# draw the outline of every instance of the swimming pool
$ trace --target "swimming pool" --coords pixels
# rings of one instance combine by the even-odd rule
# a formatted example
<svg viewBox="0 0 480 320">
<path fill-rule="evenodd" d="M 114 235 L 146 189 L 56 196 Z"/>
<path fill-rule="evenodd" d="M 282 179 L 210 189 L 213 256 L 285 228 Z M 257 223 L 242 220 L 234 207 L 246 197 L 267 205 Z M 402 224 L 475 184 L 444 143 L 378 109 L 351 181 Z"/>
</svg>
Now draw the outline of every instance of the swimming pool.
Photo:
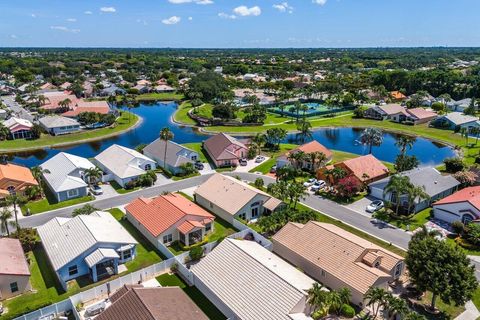
<svg viewBox="0 0 480 320">
<path fill-rule="evenodd" d="M 292 117 L 303 117 L 304 115 L 307 117 L 317 116 L 335 113 L 351 109 L 351 108 L 347 107 L 343 107 L 335 106 L 331 107 L 321 103 L 315 102 L 307 102 L 301 104 L 309 108 L 306 110 L 298 110 L 298 114 L 294 104 L 290 104 L 283 106 L 283 112 L 281 107 L 277 106 L 271 109 L 270 111 L 276 113 L 281 114 Z"/>
</svg>

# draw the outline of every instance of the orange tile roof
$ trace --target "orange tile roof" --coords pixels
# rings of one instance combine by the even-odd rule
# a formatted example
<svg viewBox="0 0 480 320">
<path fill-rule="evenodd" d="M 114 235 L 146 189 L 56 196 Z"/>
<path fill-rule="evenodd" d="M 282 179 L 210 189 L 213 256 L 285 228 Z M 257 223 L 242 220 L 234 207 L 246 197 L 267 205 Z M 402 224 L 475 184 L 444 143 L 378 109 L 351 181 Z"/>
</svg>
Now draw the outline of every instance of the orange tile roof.
<svg viewBox="0 0 480 320">
<path fill-rule="evenodd" d="M 388 168 L 380 161 L 375 157 L 370 154 L 368 155 L 362 156 L 347 160 L 346 159 L 343 163 L 348 169 L 352 171 L 353 175 L 361 181 L 365 181 L 371 179 L 382 176 L 389 172 Z"/>
<path fill-rule="evenodd" d="M 13 180 L 22 182 L 27 183 L 33 185 L 38 185 L 38 183 L 33 176 L 29 168 L 13 164 L 5 164 L 7 165 L 0 164 L 0 180 L 5 179 Z"/>
<path fill-rule="evenodd" d="M 332 151 L 331 151 L 314 139 L 313 141 L 306 143 L 287 153 L 287 155 L 297 152 L 302 151 L 305 153 L 322 152 L 329 160 L 333 155 Z"/>
<path fill-rule="evenodd" d="M 206 221 L 210 222 L 214 220 L 214 216 L 196 204 L 182 196 L 177 194 L 162 195 L 152 199 L 138 198 L 126 206 L 125 209 L 150 232 L 153 236 L 157 237 L 162 233 L 173 226 L 182 219 L 193 221 L 196 216 L 202 222 Z"/>
<path fill-rule="evenodd" d="M 398 100 L 405 99 L 406 99 L 406 96 L 402 93 L 399 91 L 393 91 L 391 92 L 390 93 L 391 97 Z"/>
<path fill-rule="evenodd" d="M 480 186 L 476 186 L 472 187 L 468 187 L 459 191 L 455 192 L 455 193 L 440 200 L 434 203 L 434 205 L 445 204 L 455 203 L 462 202 L 469 202 L 473 206 L 479 210 L 480 210 Z"/>
</svg>

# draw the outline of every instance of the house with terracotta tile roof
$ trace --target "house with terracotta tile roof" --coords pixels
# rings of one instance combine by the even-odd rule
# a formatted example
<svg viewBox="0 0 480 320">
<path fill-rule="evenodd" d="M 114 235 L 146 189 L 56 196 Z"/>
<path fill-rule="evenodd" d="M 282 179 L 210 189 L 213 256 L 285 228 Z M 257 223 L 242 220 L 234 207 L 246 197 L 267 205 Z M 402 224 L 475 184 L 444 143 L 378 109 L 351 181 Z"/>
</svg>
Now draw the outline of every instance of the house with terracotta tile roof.
<svg viewBox="0 0 480 320">
<path fill-rule="evenodd" d="M 357 179 L 359 184 L 368 184 L 384 178 L 388 176 L 389 172 L 388 168 L 384 164 L 371 154 L 367 155 L 361 156 L 321 168 L 317 172 L 317 179 L 330 180 L 330 183 L 334 183 L 332 176 L 328 174 L 328 171 L 336 168 L 340 168 L 344 170 L 348 176 L 352 176 Z"/>
<path fill-rule="evenodd" d="M 429 122 L 437 118 L 437 113 L 424 109 L 426 108 L 419 107 L 417 108 L 407 109 L 405 110 L 407 115 L 405 121 L 408 122 L 412 123 L 415 125 Z"/>
<path fill-rule="evenodd" d="M 112 111 L 107 101 L 87 101 L 81 100 L 76 104 L 70 107 L 70 109 L 62 114 L 64 117 L 77 118 L 80 113 L 85 112 L 93 112 L 101 114 L 107 114 L 112 112 Z"/>
<path fill-rule="evenodd" d="M 312 170 L 313 167 L 319 167 L 326 163 L 330 162 L 333 157 L 333 153 L 327 148 L 315 140 L 313 140 L 294 149 L 277 158 L 276 164 L 277 168 L 281 168 L 287 165 L 294 165 L 290 157 L 294 154 L 301 152 L 307 155 L 305 159 L 301 160 L 298 166 L 303 169 Z M 309 154 L 315 153 L 316 152 L 325 154 L 326 160 L 322 164 L 318 163 L 313 164 L 311 160 L 308 157 Z"/>
<path fill-rule="evenodd" d="M 0 301 L 23 293 L 27 291 L 31 290 L 30 280 L 30 273 L 29 266 L 25 258 L 25 255 L 20 242 L 18 239 L 8 238 L 0 238 Z"/>
<path fill-rule="evenodd" d="M 398 101 L 402 101 L 408 98 L 407 97 L 407 96 L 402 93 L 403 92 L 397 91 L 391 91 L 389 94 L 392 100 Z"/>
<path fill-rule="evenodd" d="M 165 194 L 154 198 L 137 198 L 125 207 L 127 220 L 131 222 L 156 248 L 159 242 L 167 246 L 173 242 L 178 241 L 187 246 L 203 241 L 206 235 L 210 234 L 214 228 L 214 216 L 195 203 L 176 193 Z"/>
<path fill-rule="evenodd" d="M 213 136 L 208 139 L 203 143 L 203 147 L 213 162 L 217 167 L 233 166 L 238 166 L 240 159 L 247 157 L 248 153 L 248 148 L 246 144 L 235 138 L 227 134 L 223 133 L 218 134 Z"/>
<path fill-rule="evenodd" d="M 433 203 L 433 212 L 436 219 L 442 220 L 451 223 L 456 221 L 460 221 L 466 224 L 472 221 L 480 219 L 480 186 L 474 186 L 465 188 L 456 192 L 451 195 Z"/>
<path fill-rule="evenodd" d="M 205 208 L 229 223 L 232 223 L 234 219 L 238 218 L 245 221 L 257 220 L 263 213 L 271 213 L 284 207 L 284 203 L 280 200 L 275 198 L 264 192 L 255 188 L 244 182 L 230 176 L 219 174 L 215 174 L 195 190 L 194 196 L 196 203 Z"/>
<path fill-rule="evenodd" d="M 388 288 L 388 283 L 392 282 L 401 277 L 405 269 L 403 258 L 368 241 L 331 224 L 311 221 L 306 224 L 289 223 L 273 236 L 273 252 L 303 271 L 309 276 L 331 289 L 336 290 L 346 287 L 352 292 L 352 302 L 360 306 L 364 305 L 364 296 L 370 287 Z"/>
<path fill-rule="evenodd" d="M 38 183 L 33 176 L 29 168 L 9 163 L 7 164 L 0 164 L 0 198 L 3 198 L 11 194 L 17 194 L 22 195 L 27 188 L 31 186 L 37 186 Z"/>
</svg>

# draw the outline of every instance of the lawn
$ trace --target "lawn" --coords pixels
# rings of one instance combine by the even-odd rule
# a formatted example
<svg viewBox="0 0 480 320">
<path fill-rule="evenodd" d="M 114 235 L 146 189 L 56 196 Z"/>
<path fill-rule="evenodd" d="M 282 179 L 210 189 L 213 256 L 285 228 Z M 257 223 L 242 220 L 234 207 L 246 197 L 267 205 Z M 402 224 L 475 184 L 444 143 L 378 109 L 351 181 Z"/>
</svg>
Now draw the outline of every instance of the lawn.
<svg viewBox="0 0 480 320">
<path fill-rule="evenodd" d="M 200 176 L 200 174 L 198 171 L 191 174 L 182 176 L 173 176 L 170 178 L 174 181 L 179 181 L 185 179 L 191 178 L 193 177 Z"/>
<path fill-rule="evenodd" d="M 117 120 L 115 126 L 92 130 L 83 131 L 81 132 L 56 136 L 52 136 L 48 134 L 43 134 L 39 139 L 33 140 L 18 139 L 16 140 L 8 140 L 0 141 L 0 151 L 10 151 L 32 149 L 39 149 L 52 146 L 66 144 L 77 144 L 83 141 L 91 141 L 103 139 L 104 137 L 109 136 L 116 135 L 127 130 L 137 124 L 139 117 L 132 113 L 126 112 L 122 112 L 122 115 Z"/>
<path fill-rule="evenodd" d="M 131 189 L 126 189 L 121 186 L 114 180 L 110 181 L 110 184 L 115 191 L 120 194 L 124 194 L 132 192 L 140 189 L 140 187 L 136 187 Z"/>
<path fill-rule="evenodd" d="M 162 261 L 166 258 L 127 220 L 123 218 L 124 214 L 119 208 L 115 208 L 108 211 L 118 220 L 121 224 L 135 239 L 138 243 L 136 247 L 136 258 L 130 261 L 125 264 L 129 272 L 132 272 Z"/>
<path fill-rule="evenodd" d="M 41 200 L 29 202 L 21 207 L 22 213 L 26 213 L 29 209 L 30 214 L 36 214 L 48 211 L 62 208 L 74 205 L 91 201 L 95 199 L 92 195 L 73 199 L 60 202 L 56 202 L 47 197 Z"/>
<path fill-rule="evenodd" d="M 202 146 L 202 143 L 200 142 L 198 143 L 188 143 L 182 144 L 183 146 L 195 151 L 199 154 L 199 160 L 203 162 L 208 162 L 208 156 Z"/>
<path fill-rule="evenodd" d="M 417 229 L 422 227 L 430 218 L 432 209 L 431 208 L 427 208 L 406 219 L 399 219 L 391 216 L 384 211 L 376 212 L 374 215 L 375 218 L 379 219 L 395 226 L 404 230 L 413 231 Z"/>
<path fill-rule="evenodd" d="M 465 306 L 456 306 L 453 304 L 447 304 L 442 301 L 439 297 L 436 302 L 436 307 L 444 313 L 436 316 L 430 314 L 426 312 L 420 312 L 429 319 L 435 320 L 442 319 L 455 319 L 459 315 L 465 310 Z M 421 301 L 423 304 L 430 305 L 432 297 L 431 292 L 426 292 L 426 294 Z"/>
<path fill-rule="evenodd" d="M 174 93 L 176 92 L 172 93 L 150 93 L 140 94 L 135 97 L 136 100 L 140 102 L 145 101 L 145 102 L 150 101 L 177 101 L 182 100 L 184 99 L 184 95 L 180 93 Z"/>
<path fill-rule="evenodd" d="M 209 319 L 216 320 L 224 320 L 227 318 L 194 286 L 190 287 L 180 278 L 174 274 L 162 274 L 156 278 L 161 285 L 165 287 L 180 287 L 194 302 L 207 316 Z"/>
<path fill-rule="evenodd" d="M 196 121 L 189 117 L 188 112 L 192 107 L 191 103 L 189 101 L 185 101 L 178 106 L 176 111 L 173 116 L 174 120 L 177 122 L 189 125 L 196 125 Z"/>
</svg>

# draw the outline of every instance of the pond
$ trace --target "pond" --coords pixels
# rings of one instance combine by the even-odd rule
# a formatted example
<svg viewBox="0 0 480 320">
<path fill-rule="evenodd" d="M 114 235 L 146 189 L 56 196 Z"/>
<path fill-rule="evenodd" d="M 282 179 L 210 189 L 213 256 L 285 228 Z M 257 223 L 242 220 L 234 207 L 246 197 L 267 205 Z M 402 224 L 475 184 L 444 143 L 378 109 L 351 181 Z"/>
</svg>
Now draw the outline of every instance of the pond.
<svg viewBox="0 0 480 320">
<path fill-rule="evenodd" d="M 132 148 L 144 143 L 149 143 L 157 138 L 161 129 L 168 126 L 174 134 L 174 141 L 179 143 L 198 142 L 204 141 L 208 136 L 200 133 L 197 129 L 176 124 L 171 122 L 171 116 L 177 108 L 175 102 L 169 103 L 141 104 L 137 107 L 130 110 L 141 117 L 144 121 L 138 127 L 121 135 L 103 140 L 71 146 L 16 153 L 9 158 L 10 161 L 32 167 L 42 163 L 56 154 L 63 151 L 88 158 L 93 157 L 113 144 L 117 144 Z M 355 142 L 359 137 L 362 130 L 353 128 L 326 128 L 314 131 L 314 138 L 329 148 L 359 154 L 364 154 L 368 153 L 368 148 Z M 453 156 L 454 152 L 451 148 L 438 144 L 426 139 L 418 138 L 412 150 L 407 153 L 417 155 L 423 165 L 441 163 L 444 158 Z M 395 134 L 385 133 L 382 146 L 373 148 L 373 154 L 381 160 L 392 162 L 399 151 L 395 146 Z M 291 133 L 287 139 L 290 143 L 295 136 Z"/>
</svg>

